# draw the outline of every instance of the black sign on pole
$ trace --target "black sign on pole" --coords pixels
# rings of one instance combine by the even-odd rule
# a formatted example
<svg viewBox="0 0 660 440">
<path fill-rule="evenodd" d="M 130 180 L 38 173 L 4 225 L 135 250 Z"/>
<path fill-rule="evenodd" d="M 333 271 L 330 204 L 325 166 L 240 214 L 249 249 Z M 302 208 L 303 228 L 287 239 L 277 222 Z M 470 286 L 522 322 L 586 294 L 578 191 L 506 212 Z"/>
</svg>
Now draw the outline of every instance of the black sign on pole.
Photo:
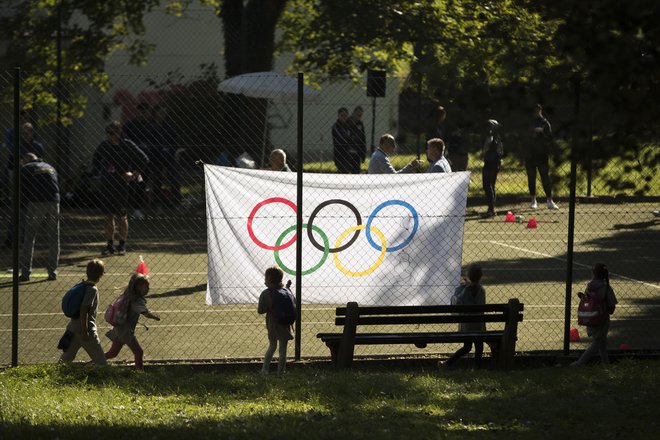
<svg viewBox="0 0 660 440">
<path fill-rule="evenodd" d="M 386 72 L 379 70 L 368 70 L 367 83 L 367 97 L 386 97 Z"/>
<path fill-rule="evenodd" d="M 369 69 L 367 73 L 367 90 L 366 94 L 368 97 L 372 97 L 372 119 L 371 142 L 371 152 L 375 151 L 375 134 L 376 112 L 376 97 L 385 97 L 386 93 L 386 71 L 374 70 Z"/>
</svg>

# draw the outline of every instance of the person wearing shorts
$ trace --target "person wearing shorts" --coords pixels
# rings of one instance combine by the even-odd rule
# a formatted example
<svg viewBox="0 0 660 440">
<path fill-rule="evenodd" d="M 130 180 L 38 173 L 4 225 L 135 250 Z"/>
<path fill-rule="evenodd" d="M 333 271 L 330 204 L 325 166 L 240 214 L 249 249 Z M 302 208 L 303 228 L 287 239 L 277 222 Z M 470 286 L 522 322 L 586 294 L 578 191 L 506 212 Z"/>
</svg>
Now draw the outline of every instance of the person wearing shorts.
<svg viewBox="0 0 660 440">
<path fill-rule="evenodd" d="M 124 255 L 126 251 L 126 242 L 128 234 L 128 223 L 127 210 L 129 203 L 129 183 L 136 178 L 149 162 L 147 155 L 132 141 L 122 138 L 122 130 L 120 122 L 114 121 L 106 127 L 107 139 L 98 146 L 93 159 L 93 172 L 100 177 L 101 184 L 100 195 L 100 206 L 105 218 L 104 227 L 104 232 L 107 243 L 102 251 L 102 255 L 112 255 L 116 252 L 120 255 Z M 114 245 L 115 228 L 118 228 L 119 244 L 116 251 Z"/>
</svg>

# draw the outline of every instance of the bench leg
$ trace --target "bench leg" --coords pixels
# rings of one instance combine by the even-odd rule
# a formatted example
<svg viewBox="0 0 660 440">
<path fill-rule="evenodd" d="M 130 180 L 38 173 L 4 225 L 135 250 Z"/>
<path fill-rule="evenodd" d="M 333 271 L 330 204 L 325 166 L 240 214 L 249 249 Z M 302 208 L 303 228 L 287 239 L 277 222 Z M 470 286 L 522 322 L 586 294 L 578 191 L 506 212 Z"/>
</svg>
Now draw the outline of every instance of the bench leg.
<svg viewBox="0 0 660 440">
<path fill-rule="evenodd" d="M 327 343 L 328 348 L 330 349 L 330 353 L 332 365 L 336 367 L 337 366 L 338 348 L 338 344 Z"/>
<path fill-rule="evenodd" d="M 501 348 L 499 343 L 488 343 L 491 353 L 491 364 L 492 368 L 496 369 L 500 369 L 499 363 L 500 365 L 500 356 L 502 352 Z"/>
</svg>

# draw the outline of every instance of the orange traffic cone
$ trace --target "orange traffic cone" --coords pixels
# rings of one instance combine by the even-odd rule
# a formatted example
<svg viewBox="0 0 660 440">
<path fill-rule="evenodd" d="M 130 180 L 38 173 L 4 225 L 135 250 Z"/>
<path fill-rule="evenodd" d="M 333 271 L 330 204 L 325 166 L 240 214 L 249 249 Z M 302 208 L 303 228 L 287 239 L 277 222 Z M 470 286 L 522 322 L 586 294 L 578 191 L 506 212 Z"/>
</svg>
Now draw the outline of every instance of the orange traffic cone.
<svg viewBox="0 0 660 440">
<path fill-rule="evenodd" d="M 580 337 L 579 332 L 577 328 L 571 328 L 569 334 L 569 341 L 572 342 L 576 342 L 580 341 Z"/>
<path fill-rule="evenodd" d="M 136 272 L 146 276 L 147 275 L 149 274 L 149 270 L 142 256 L 140 255 L 139 259 L 139 263 L 137 267 Z"/>
<path fill-rule="evenodd" d="M 534 217 L 530 217 L 530 218 L 527 224 L 527 228 L 533 229 L 537 228 L 537 223 Z"/>
<path fill-rule="evenodd" d="M 515 216 L 512 211 L 508 211 L 507 213 L 504 221 L 507 222 L 515 222 Z"/>
</svg>

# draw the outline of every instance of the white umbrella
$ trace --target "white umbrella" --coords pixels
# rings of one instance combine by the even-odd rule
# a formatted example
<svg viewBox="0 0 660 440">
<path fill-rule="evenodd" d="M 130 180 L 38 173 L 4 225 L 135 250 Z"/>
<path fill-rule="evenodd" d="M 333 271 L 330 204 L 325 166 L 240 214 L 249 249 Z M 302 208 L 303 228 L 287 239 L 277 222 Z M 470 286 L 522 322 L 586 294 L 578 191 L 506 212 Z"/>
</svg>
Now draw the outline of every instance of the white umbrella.
<svg viewBox="0 0 660 440">
<path fill-rule="evenodd" d="M 297 77 L 290 75 L 284 75 L 274 72 L 255 72 L 238 75 L 223 81 L 218 85 L 218 91 L 226 93 L 237 94 L 241 94 L 248 97 L 280 101 L 296 101 L 298 96 L 298 82 Z M 318 90 L 303 84 L 303 97 L 308 100 L 313 100 L 317 98 L 319 94 Z M 267 116 L 264 124 L 261 164 L 265 163 L 265 155 L 267 139 Z M 268 100 L 266 103 L 266 115 L 268 111 Z"/>
<path fill-rule="evenodd" d="M 241 94 L 250 97 L 287 101 L 296 100 L 298 95 L 298 84 L 297 77 L 290 75 L 284 75 L 274 72 L 257 72 L 239 75 L 225 80 L 218 85 L 218 91 L 226 93 Z M 303 84 L 303 95 L 305 99 L 315 99 L 319 93 L 316 89 Z"/>
</svg>

